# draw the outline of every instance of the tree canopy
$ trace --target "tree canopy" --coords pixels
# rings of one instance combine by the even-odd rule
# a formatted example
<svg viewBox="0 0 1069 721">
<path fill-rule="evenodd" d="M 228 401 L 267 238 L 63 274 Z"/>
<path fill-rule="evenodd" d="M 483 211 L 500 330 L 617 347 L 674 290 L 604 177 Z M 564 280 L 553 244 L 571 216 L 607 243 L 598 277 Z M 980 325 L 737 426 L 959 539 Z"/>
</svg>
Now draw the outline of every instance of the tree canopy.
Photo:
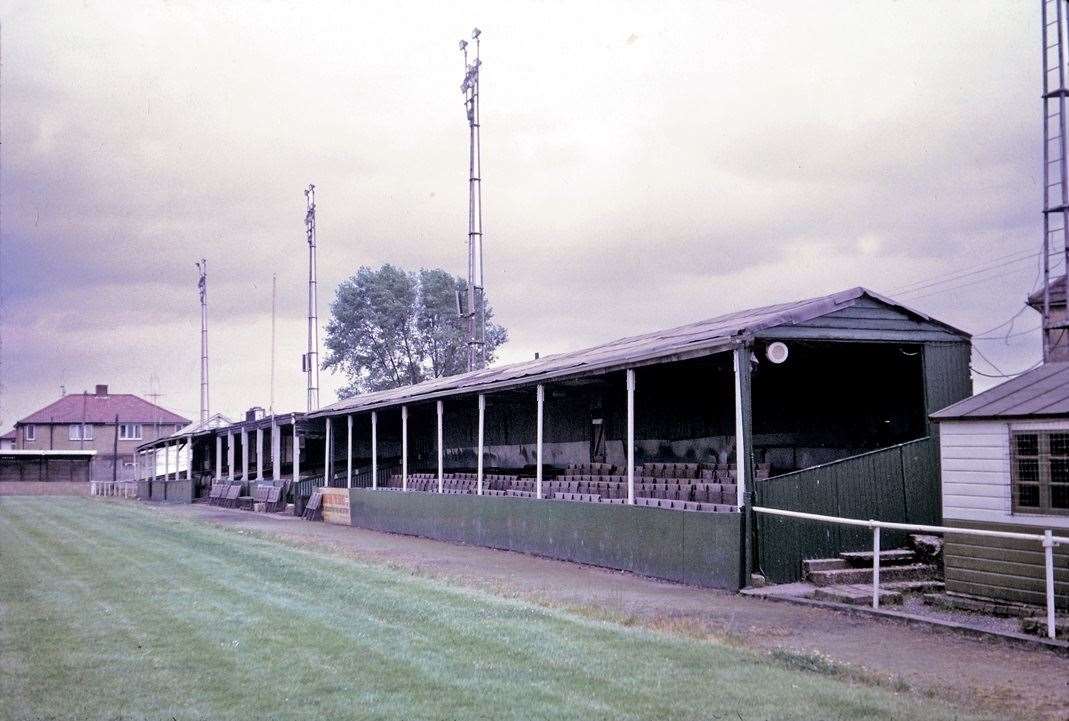
<svg viewBox="0 0 1069 721">
<path fill-rule="evenodd" d="M 362 265 L 353 276 L 340 284 L 331 306 L 331 317 L 327 325 L 325 343 L 327 355 L 322 367 L 344 373 L 349 383 L 338 392 L 341 398 L 417 383 L 430 378 L 457 374 L 467 370 L 466 322 L 457 316 L 455 299 L 457 291 L 466 292 L 467 282 L 441 269 L 406 270 L 387 264 L 376 270 Z M 492 322 L 492 307 L 486 302 L 486 354 L 488 362 L 494 358 L 496 349 L 507 340 L 507 330 Z"/>
</svg>

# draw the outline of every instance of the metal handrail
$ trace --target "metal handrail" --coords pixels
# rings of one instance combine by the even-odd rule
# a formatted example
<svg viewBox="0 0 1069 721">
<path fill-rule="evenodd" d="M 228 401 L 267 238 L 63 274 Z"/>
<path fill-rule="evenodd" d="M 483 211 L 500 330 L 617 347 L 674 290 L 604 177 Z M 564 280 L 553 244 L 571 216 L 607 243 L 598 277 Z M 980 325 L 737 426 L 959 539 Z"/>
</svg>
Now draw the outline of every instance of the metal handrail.
<svg viewBox="0 0 1069 721">
<path fill-rule="evenodd" d="M 1048 638 L 1054 639 L 1056 634 L 1054 601 L 1053 546 L 1069 543 L 1069 537 L 1055 536 L 1049 528 L 1042 534 L 1035 534 L 904 523 L 848 518 L 757 506 L 750 509 L 755 513 L 869 528 L 873 529 L 873 561 L 872 608 L 879 609 L 880 530 L 884 528 L 891 530 L 916 531 L 939 534 L 954 533 L 969 535 L 1036 541 L 1040 542 L 1044 550 L 1047 629 Z"/>
</svg>

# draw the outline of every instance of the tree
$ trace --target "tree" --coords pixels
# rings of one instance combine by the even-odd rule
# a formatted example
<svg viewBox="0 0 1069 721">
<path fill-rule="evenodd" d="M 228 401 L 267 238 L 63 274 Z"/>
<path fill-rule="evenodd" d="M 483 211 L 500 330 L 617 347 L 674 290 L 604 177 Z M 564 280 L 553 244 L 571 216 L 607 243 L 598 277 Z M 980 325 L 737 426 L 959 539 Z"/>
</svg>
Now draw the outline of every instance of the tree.
<svg viewBox="0 0 1069 721">
<path fill-rule="evenodd" d="M 466 324 L 456 313 L 456 292 L 466 293 L 466 281 L 441 269 L 408 271 L 386 264 L 377 270 L 364 266 L 339 286 L 331 308 L 331 318 L 327 325 L 325 342 L 327 353 L 323 368 L 343 372 L 349 383 L 338 392 L 341 398 L 420 382 L 429 378 L 452 375 L 465 371 L 467 357 Z M 494 359 L 497 348 L 507 341 L 507 330 L 492 322 L 492 309 L 487 302 L 486 351 L 488 362 Z"/>
</svg>

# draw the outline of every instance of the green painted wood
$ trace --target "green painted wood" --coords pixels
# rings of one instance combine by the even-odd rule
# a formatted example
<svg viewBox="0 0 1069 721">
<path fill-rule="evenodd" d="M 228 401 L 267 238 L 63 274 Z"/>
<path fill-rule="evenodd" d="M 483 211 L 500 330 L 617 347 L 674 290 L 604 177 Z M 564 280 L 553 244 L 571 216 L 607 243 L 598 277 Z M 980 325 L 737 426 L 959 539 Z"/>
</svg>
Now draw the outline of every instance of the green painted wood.
<svg viewBox="0 0 1069 721">
<path fill-rule="evenodd" d="M 756 482 L 756 505 L 841 517 L 927 524 L 938 522 L 938 508 L 930 500 L 938 483 L 938 470 L 934 461 L 936 439 L 925 438 Z M 758 520 L 758 562 L 760 570 L 773 582 L 800 581 L 802 561 L 806 559 L 832 557 L 843 551 L 869 550 L 872 543 L 872 532 L 868 529 L 797 519 L 779 518 L 763 515 Z M 904 544 L 906 533 L 884 532 L 881 536 L 881 548 L 891 548 Z"/>
<path fill-rule="evenodd" d="M 674 511 L 625 505 L 542 501 L 519 498 L 353 489 L 349 492 L 353 526 L 514 551 L 628 571 L 693 585 L 738 590 L 741 570 L 741 514 Z"/>
<path fill-rule="evenodd" d="M 1045 556 L 1040 543 L 1021 539 L 1006 539 L 946 533 L 944 550 L 944 562 L 947 590 L 952 592 L 976 595 L 1002 600 L 1045 605 Z M 1055 604 L 1060 608 L 1069 608 L 1069 547 L 1055 545 L 1053 553 L 1055 584 Z M 1044 528 L 1028 525 L 955 520 L 947 520 L 946 526 L 1037 534 L 1042 534 Z M 1067 535 L 1069 531 L 1052 528 L 1056 534 Z"/>
</svg>

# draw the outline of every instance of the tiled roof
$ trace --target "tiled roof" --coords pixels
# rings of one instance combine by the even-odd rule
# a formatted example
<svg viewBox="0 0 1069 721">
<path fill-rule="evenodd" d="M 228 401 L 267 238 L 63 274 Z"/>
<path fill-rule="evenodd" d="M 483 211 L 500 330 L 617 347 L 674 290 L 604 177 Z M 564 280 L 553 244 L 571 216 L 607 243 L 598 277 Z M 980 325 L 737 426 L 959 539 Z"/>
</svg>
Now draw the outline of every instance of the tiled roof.
<svg viewBox="0 0 1069 721">
<path fill-rule="evenodd" d="M 958 402 L 933 414 L 932 418 L 937 420 L 1048 417 L 1069 416 L 1069 361 L 1047 363 L 976 395 Z"/>
<path fill-rule="evenodd" d="M 16 432 L 14 428 L 0 436 L 0 440 L 16 440 Z"/>
<path fill-rule="evenodd" d="M 1066 276 L 1061 276 L 1051 281 L 1049 285 L 1050 291 L 1050 302 L 1052 306 L 1064 305 L 1066 301 Z M 1043 298 L 1043 287 L 1028 295 L 1027 303 L 1034 308 L 1038 310 L 1042 310 Z"/>
<path fill-rule="evenodd" d="M 171 423 L 184 425 L 189 423 L 190 419 L 185 418 L 132 394 L 118 394 L 98 395 L 87 393 L 83 394 L 69 394 L 20 420 L 19 424 L 34 423 L 75 423 L 83 421 L 87 423 L 114 423 L 117 415 L 120 422 L 150 422 Z"/>
</svg>

